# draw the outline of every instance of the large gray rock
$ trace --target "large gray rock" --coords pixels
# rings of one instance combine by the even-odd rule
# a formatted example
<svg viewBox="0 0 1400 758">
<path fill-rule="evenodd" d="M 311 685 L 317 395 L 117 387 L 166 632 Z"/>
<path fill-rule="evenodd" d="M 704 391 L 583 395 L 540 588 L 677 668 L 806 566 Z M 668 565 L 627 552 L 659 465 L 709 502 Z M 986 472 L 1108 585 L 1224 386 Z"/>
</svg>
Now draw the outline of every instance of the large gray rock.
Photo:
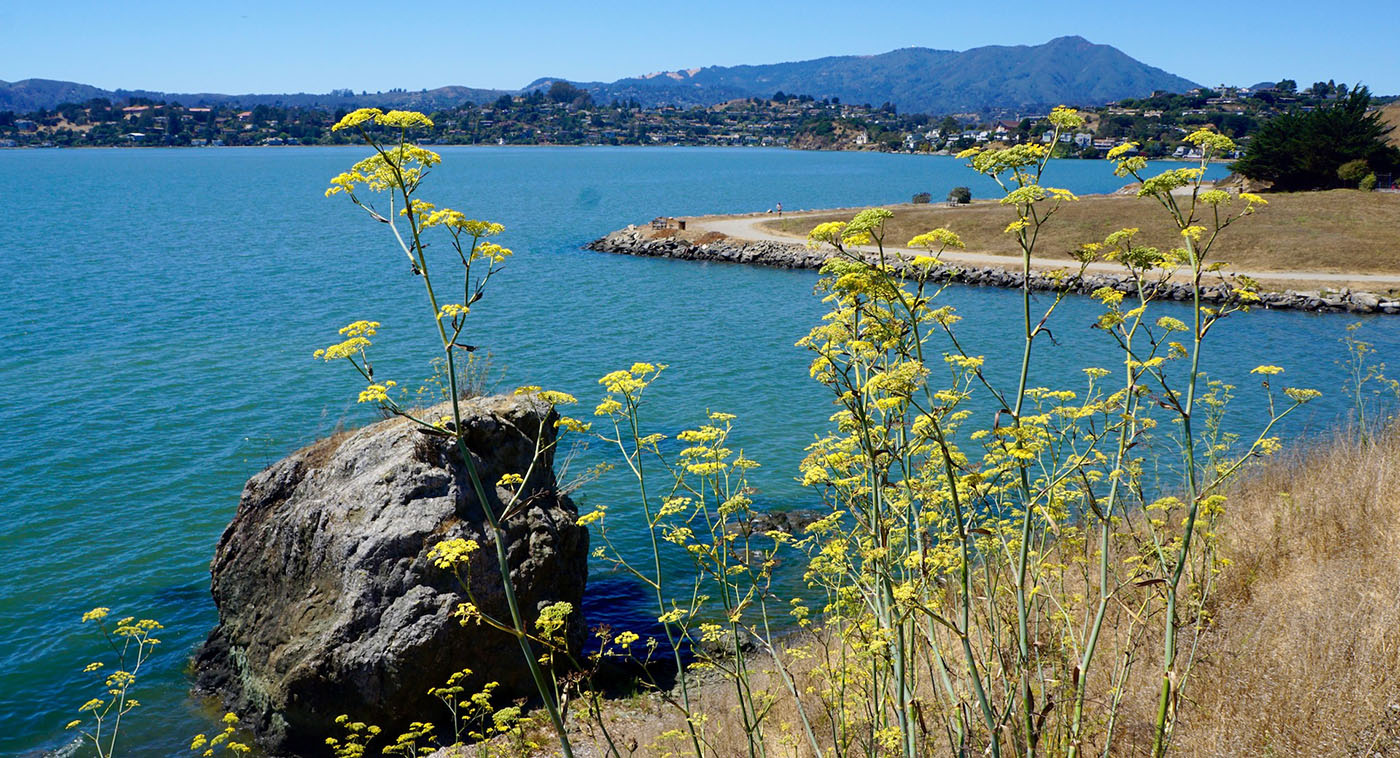
<svg viewBox="0 0 1400 758">
<path fill-rule="evenodd" d="M 340 714 L 383 727 L 390 739 L 412 720 L 439 720 L 444 706 L 426 693 L 455 671 L 468 667 L 478 674 L 468 687 L 499 681 L 498 703 L 535 691 L 516 639 L 483 626 L 462 627 L 452 614 L 464 597 L 455 578 L 426 558 L 433 545 L 458 536 L 481 544 L 468 569 L 477 606 L 501 619 L 508 619 L 489 527 L 456 448 L 444 437 L 426 435 L 406 420 L 395 418 L 317 442 L 272 465 L 247 482 L 235 518 L 224 532 L 211 567 L 213 593 L 220 621 L 197 656 L 198 687 L 216 695 L 254 727 L 260 741 L 275 754 L 317 755 L 326 753 L 325 736 L 344 736 L 333 720 Z M 587 569 L 588 535 L 567 495 L 558 494 L 549 454 L 522 486 L 530 505 L 505 524 L 513 585 L 526 616 L 532 621 L 542 605 L 565 600 L 580 610 Z M 470 401 L 463 415 L 468 444 L 496 514 L 510 492 L 493 486 L 504 473 L 526 473 L 542 426 L 544 443 L 553 441 L 556 416 L 543 402 L 525 397 L 494 397 Z M 580 611 L 575 610 L 572 636 L 580 644 L 585 633 Z M 434 419 L 449 412 L 445 405 L 424 413 Z"/>
</svg>

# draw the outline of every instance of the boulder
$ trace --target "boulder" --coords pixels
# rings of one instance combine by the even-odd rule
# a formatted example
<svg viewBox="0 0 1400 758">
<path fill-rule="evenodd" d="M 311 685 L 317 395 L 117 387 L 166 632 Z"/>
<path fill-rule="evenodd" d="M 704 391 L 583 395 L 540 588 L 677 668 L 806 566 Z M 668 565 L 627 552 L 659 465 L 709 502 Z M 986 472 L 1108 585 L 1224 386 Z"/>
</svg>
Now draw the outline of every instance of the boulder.
<svg viewBox="0 0 1400 758">
<path fill-rule="evenodd" d="M 407 419 L 394 418 L 325 439 L 286 457 L 247 481 L 234 519 L 222 535 L 211 568 L 213 595 L 220 621 L 196 656 L 197 688 L 217 696 L 250 726 L 272 754 L 318 755 L 327 753 L 326 736 L 343 737 L 337 715 L 381 726 L 390 740 L 414 719 L 442 722 L 447 710 L 427 693 L 458 669 L 473 669 L 468 695 L 487 681 L 499 682 L 496 703 L 531 695 L 535 689 L 516 638 L 484 626 L 462 626 L 452 614 L 465 597 L 456 578 L 426 557 L 435 544 L 451 538 L 475 539 L 480 545 L 466 569 L 475 604 L 487 613 L 509 620 L 485 506 L 499 514 L 511 491 L 494 486 L 505 473 L 526 474 L 539 439 L 548 447 L 555 437 L 553 409 L 536 398 L 512 396 L 465 401 L 463 420 L 467 444 L 487 493 L 487 504 L 477 498 L 456 445 L 444 436 L 426 434 Z M 585 633 L 580 609 L 587 573 L 588 531 L 576 524 L 576 507 L 557 487 L 548 452 L 520 486 L 527 506 L 504 523 L 512 582 L 525 616 L 532 621 L 541 607 L 557 601 L 573 603 L 570 638 L 580 645 Z M 419 416 L 436 419 L 451 412 L 444 404 Z"/>
</svg>

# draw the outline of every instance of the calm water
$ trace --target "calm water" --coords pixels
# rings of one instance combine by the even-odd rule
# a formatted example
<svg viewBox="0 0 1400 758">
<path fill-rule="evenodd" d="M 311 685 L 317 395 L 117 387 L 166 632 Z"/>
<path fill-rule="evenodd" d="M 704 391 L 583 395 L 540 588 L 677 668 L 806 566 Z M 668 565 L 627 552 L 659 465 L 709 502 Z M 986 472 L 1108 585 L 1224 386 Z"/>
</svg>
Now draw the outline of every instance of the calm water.
<svg viewBox="0 0 1400 758">
<path fill-rule="evenodd" d="M 208 594 L 207 562 L 250 474 L 336 426 L 369 418 L 353 401 L 360 384 L 345 371 L 310 359 L 348 320 L 381 320 L 379 371 L 402 382 L 424 376 L 432 345 L 422 319 L 421 286 L 384 234 L 341 198 L 323 199 L 324 181 L 363 155 L 362 149 L 270 149 L 234 150 L 0 151 L 0 246 L 5 262 L 0 311 L 6 358 L 0 361 L 0 484 L 0 755 L 33 755 L 65 743 L 62 727 L 93 692 L 82 666 L 102 653 L 100 643 L 78 618 L 95 604 L 165 622 L 164 649 L 137 694 L 144 704 L 126 743 L 132 755 L 184 755 L 191 734 L 209 729 L 209 713 L 187 696 L 186 660 L 216 620 Z M 582 251 L 579 245 L 611 229 L 658 215 L 842 206 L 903 201 L 920 190 L 939 196 L 958 183 L 985 197 L 992 189 L 951 158 L 755 150 L 448 148 L 423 197 L 507 224 L 505 243 L 518 252 L 474 317 L 480 344 L 508 371 L 502 388 L 536 383 L 597 400 L 596 377 L 640 359 L 672 365 L 653 393 L 650 417 L 658 431 L 674 432 L 713 409 L 737 413 L 745 452 L 765 464 L 758 481 L 764 506 L 789 507 L 811 501 L 791 480 L 802 448 L 822 427 L 830 406 L 806 375 L 807 358 L 792 345 L 823 313 L 811 291 L 816 274 L 619 257 Z M 1248 368 L 1266 361 L 1284 364 L 1293 383 L 1327 388 L 1349 317 L 1260 312 L 1222 327 L 1229 357 L 1207 368 L 1246 387 Z M 959 287 L 947 295 L 963 311 L 968 342 L 991 357 L 1012 349 L 1016 296 L 1006 291 Z M 1113 360 L 1102 339 L 1089 329 L 1093 304 L 1076 299 L 1038 357 L 1071 382 L 1074 368 Z M 1055 165 L 1052 183 L 1084 194 L 1118 187 L 1103 161 Z M 589 609 L 591 621 L 627 619 L 632 588 L 614 577 L 597 576 Z M 1363 332 L 1385 356 L 1400 356 L 1400 320 L 1371 319 Z M 1324 428 L 1343 412 L 1339 400 L 1317 402 L 1291 429 Z M 623 503 L 623 481 L 591 484 L 580 501 Z"/>
</svg>

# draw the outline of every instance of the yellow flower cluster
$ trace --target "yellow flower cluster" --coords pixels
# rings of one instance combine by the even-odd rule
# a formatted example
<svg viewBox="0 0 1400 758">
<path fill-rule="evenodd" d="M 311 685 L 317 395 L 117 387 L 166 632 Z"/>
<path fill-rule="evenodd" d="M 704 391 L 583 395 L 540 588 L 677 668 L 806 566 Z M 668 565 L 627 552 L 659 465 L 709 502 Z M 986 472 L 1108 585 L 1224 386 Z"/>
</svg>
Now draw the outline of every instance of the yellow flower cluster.
<svg viewBox="0 0 1400 758">
<path fill-rule="evenodd" d="M 1321 392 L 1315 389 L 1295 388 L 1284 388 L 1284 393 L 1296 403 L 1302 404 L 1322 396 Z"/>
<path fill-rule="evenodd" d="M 607 506 L 599 506 L 594 511 L 579 517 L 576 521 L 576 525 L 583 526 L 602 520 L 606 514 Z"/>
<path fill-rule="evenodd" d="M 435 125 L 428 117 L 421 113 L 412 111 L 392 110 L 387 113 L 377 108 L 360 108 L 346 115 L 332 127 L 332 131 L 338 131 L 349 128 L 356 127 L 369 122 L 385 126 L 401 128 L 422 127 L 430 128 Z"/>
<path fill-rule="evenodd" d="M 1120 158 L 1117 162 L 1114 172 L 1114 176 L 1124 177 L 1131 175 L 1136 176 L 1140 171 L 1146 167 L 1147 163 L 1146 159 L 1140 155 L 1135 155 L 1125 158 Z"/>
<path fill-rule="evenodd" d="M 330 186 L 324 194 L 328 197 L 342 192 L 353 195 L 355 188 L 362 184 L 376 192 L 392 188 L 411 190 L 416 187 L 422 176 L 423 170 L 441 163 L 441 157 L 436 153 L 412 144 L 402 144 L 396 147 L 385 149 L 356 163 L 350 171 L 344 172 L 331 179 Z"/>
<path fill-rule="evenodd" d="M 1168 194 L 1173 190 L 1196 182 L 1203 175 L 1203 170 L 1199 168 L 1181 168 L 1168 170 L 1156 176 L 1144 180 L 1137 194 L 1138 197 L 1160 196 Z"/>
<path fill-rule="evenodd" d="M 490 242 L 480 242 L 472 248 L 471 256 L 471 260 L 487 259 L 493 262 L 498 263 L 504 262 L 507 257 L 513 255 L 513 251 L 498 244 Z"/>
<path fill-rule="evenodd" d="M 561 416 L 555 424 L 556 428 L 575 433 L 587 433 L 591 428 L 591 424 L 568 416 Z"/>
<path fill-rule="evenodd" d="M 939 249 L 954 248 L 964 248 L 965 244 L 957 234 L 943 226 L 915 236 L 908 241 L 907 246 L 913 248 Z"/>
<path fill-rule="evenodd" d="M 375 321 L 359 320 L 347 325 L 339 330 L 340 335 L 350 338 L 342 342 L 332 345 L 325 349 L 314 351 L 313 358 L 323 358 L 328 361 L 344 358 L 349 358 L 358 353 L 363 354 L 364 349 L 372 344 L 366 337 L 375 335 L 380 322 Z"/>
<path fill-rule="evenodd" d="M 644 363 L 634 363 L 630 369 L 611 372 L 598 380 L 599 384 L 603 385 L 607 392 L 628 395 L 638 392 L 646 387 L 667 366 Z M 608 403 L 610 399 L 605 399 L 604 403 Z"/>
<path fill-rule="evenodd" d="M 673 624 L 678 622 L 687 615 L 684 610 L 677 608 L 657 617 L 657 622 L 664 624 Z"/>
<path fill-rule="evenodd" d="M 470 313 L 469 307 L 459 304 L 446 304 L 441 307 L 438 315 L 438 319 L 449 318 L 454 319 L 460 316 L 464 316 Z"/>
<path fill-rule="evenodd" d="M 1114 147 L 1107 152 L 1106 159 L 1111 160 L 1117 160 L 1122 156 L 1134 151 L 1139 147 L 1139 142 L 1131 141 Z"/>
<path fill-rule="evenodd" d="M 885 208 L 871 208 L 859 212 L 841 231 L 841 240 L 844 244 L 853 245 L 868 244 L 881 234 L 885 221 L 893 217 L 893 213 Z"/>
<path fill-rule="evenodd" d="M 546 639 L 555 638 L 564 627 L 568 618 L 573 613 L 573 607 L 571 603 L 563 601 L 559 601 L 546 606 L 540 610 L 536 623 L 536 627 Z"/>
<path fill-rule="evenodd" d="M 358 353 L 362 354 L 364 349 L 372 344 L 369 340 L 362 337 L 354 337 L 343 342 L 332 345 L 327 348 L 318 350 L 313 353 L 313 358 L 322 358 L 328 362 L 343 358 L 349 358 Z"/>
<path fill-rule="evenodd" d="M 846 223 L 833 221 L 820 224 L 815 227 L 808 233 L 807 244 L 809 248 L 817 248 L 823 243 L 839 246 Z"/>
<path fill-rule="evenodd" d="M 1033 203 L 1048 199 L 1052 199 L 1056 201 L 1075 201 L 1079 199 L 1071 192 L 1064 189 L 1049 187 L 1045 187 L 1035 184 L 1028 184 L 1017 188 L 1006 194 L 999 202 L 1004 205 L 1021 205 Z"/>
<path fill-rule="evenodd" d="M 1078 128 L 1084 124 L 1084 118 L 1074 109 L 1064 106 L 1055 106 L 1049 115 L 1049 121 L 1056 127 L 1062 130 Z"/>
<path fill-rule="evenodd" d="M 577 403 L 577 399 L 573 395 L 559 391 L 549 390 L 543 390 L 538 392 L 539 398 L 551 405 L 564 405 Z"/>
<path fill-rule="evenodd" d="M 462 212 L 450 209 L 434 210 L 422 218 L 421 227 L 426 228 L 442 226 L 462 231 L 472 237 L 479 238 L 494 236 L 504 232 L 504 226 L 498 223 L 490 222 L 467 218 Z"/>
<path fill-rule="evenodd" d="M 1232 151 L 1235 147 L 1235 143 L 1228 137 L 1209 128 L 1200 128 L 1184 137 L 1185 141 L 1201 147 L 1205 152 L 1216 155 Z"/>
<path fill-rule="evenodd" d="M 974 148 L 961 152 L 958 157 L 971 157 L 970 166 L 979 173 L 991 176 L 996 176 L 1007 171 L 1017 171 L 1019 176 L 1024 176 L 1026 172 L 1020 171 L 1029 167 L 1036 166 L 1048 156 L 1050 147 L 1036 143 L 1024 143 L 1002 149 L 986 150 Z"/>
<path fill-rule="evenodd" d="M 471 554 L 479 550 L 479 544 L 474 540 L 456 538 L 437 543 L 428 554 L 428 559 L 433 561 L 438 568 L 448 569 L 469 561 Z"/>
<path fill-rule="evenodd" d="M 251 748 L 247 745 L 232 740 L 238 719 L 234 713 L 226 713 L 222 719 L 225 726 L 224 730 L 212 738 L 208 738 L 203 734 L 197 734 L 190 745 L 190 751 L 202 751 L 201 756 L 209 758 L 215 754 L 214 748 L 223 745 L 228 752 L 239 754 L 247 754 L 251 752 Z"/>
<path fill-rule="evenodd" d="M 395 381 L 390 380 L 383 383 L 372 383 L 364 390 L 359 393 L 357 402 L 361 403 L 370 402 L 377 402 L 381 403 L 388 402 L 389 399 L 388 392 L 397 385 Z"/>
</svg>

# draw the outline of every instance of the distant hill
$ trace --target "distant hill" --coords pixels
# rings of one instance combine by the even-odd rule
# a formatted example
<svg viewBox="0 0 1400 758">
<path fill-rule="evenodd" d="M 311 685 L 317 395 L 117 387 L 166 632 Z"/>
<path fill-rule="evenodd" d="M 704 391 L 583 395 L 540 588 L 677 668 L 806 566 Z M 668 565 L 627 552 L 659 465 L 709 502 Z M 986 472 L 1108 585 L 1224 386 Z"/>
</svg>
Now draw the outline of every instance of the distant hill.
<svg viewBox="0 0 1400 758">
<path fill-rule="evenodd" d="M 1136 60 L 1114 48 L 1071 35 L 1036 46 L 986 46 L 959 52 L 913 47 L 870 56 L 840 56 L 777 64 L 703 67 L 621 79 L 614 82 L 569 82 L 589 92 L 596 101 L 635 100 L 647 107 L 660 105 L 705 106 L 739 98 L 769 97 L 779 91 L 853 103 L 895 104 L 901 112 L 947 113 L 1045 110 L 1056 104 L 1095 105 L 1124 98 L 1146 96 L 1156 89 L 1182 93 L 1197 84 Z M 543 78 L 515 91 L 450 87 L 429 90 L 355 94 L 346 90 L 328 94 L 184 94 L 126 90 L 108 91 L 76 83 L 36 79 L 0 84 L 0 110 L 27 111 L 100 97 L 119 99 L 136 96 L 190 105 L 231 103 L 334 108 L 361 107 L 412 107 L 427 110 L 490 101 L 504 94 L 518 94 L 544 88 L 567 79 Z"/>
<path fill-rule="evenodd" d="M 451 86 L 415 91 L 397 90 L 375 93 L 355 93 L 347 89 L 325 94 L 304 93 L 272 94 L 171 93 L 143 90 L 106 90 L 78 83 L 42 79 L 29 79 L 11 83 L 0 81 L 0 111 L 29 112 L 40 108 L 51 109 L 62 103 L 81 103 L 94 98 L 105 98 L 115 101 L 138 97 L 188 106 L 238 104 L 249 106 L 272 105 L 287 107 L 310 107 L 326 109 L 365 107 L 388 107 L 411 108 L 428 111 L 458 106 L 465 102 L 484 103 L 515 91 L 498 90 Z"/>
<path fill-rule="evenodd" d="M 1183 92 L 1199 85 L 1136 60 L 1114 48 L 1071 35 L 1036 46 L 987 46 L 960 52 L 910 47 L 878 55 L 829 57 L 799 62 L 692 69 L 624 79 L 612 83 L 572 82 L 602 101 L 636 99 L 644 105 L 707 105 L 741 97 L 768 97 L 779 91 L 822 98 L 839 97 L 842 102 L 880 104 L 891 101 L 903 112 L 948 113 L 994 110 L 1043 110 L 1057 104 L 1096 105 L 1123 98 L 1145 96 L 1156 90 Z M 547 86 L 552 80 L 537 80 L 525 89 Z"/>
<path fill-rule="evenodd" d="M 1382 121 L 1391 126 L 1392 130 L 1387 138 L 1391 144 L 1400 147 L 1400 99 L 1381 108 L 1380 112 Z"/>
<path fill-rule="evenodd" d="M 110 97 L 112 93 L 92 86 L 70 82 L 41 79 L 28 79 L 12 83 L 0 81 L 0 110 L 5 110 L 23 113 L 41 109 L 48 109 L 65 102 L 80 103 L 97 97 Z"/>
</svg>

